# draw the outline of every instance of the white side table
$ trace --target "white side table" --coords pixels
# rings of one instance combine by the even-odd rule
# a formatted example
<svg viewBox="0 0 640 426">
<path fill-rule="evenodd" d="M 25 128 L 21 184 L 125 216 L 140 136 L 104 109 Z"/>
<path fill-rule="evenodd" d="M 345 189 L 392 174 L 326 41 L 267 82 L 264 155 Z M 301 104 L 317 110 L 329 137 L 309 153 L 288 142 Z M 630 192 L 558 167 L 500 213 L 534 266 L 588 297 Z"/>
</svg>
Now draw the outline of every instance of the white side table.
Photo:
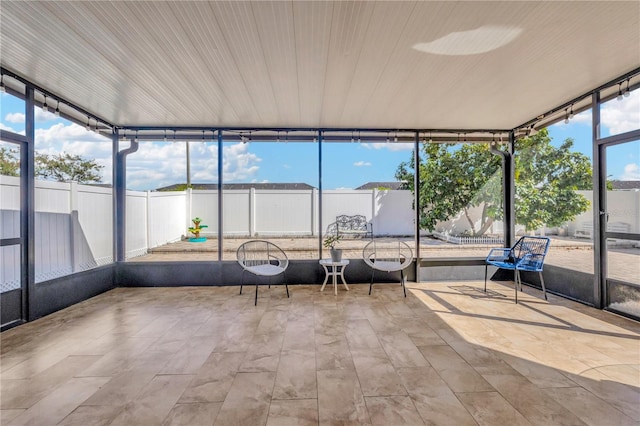
<svg viewBox="0 0 640 426">
<path fill-rule="evenodd" d="M 330 259 L 323 259 L 319 261 L 320 265 L 324 268 L 325 274 L 325 278 L 324 282 L 320 291 L 323 291 L 328 281 L 329 276 L 331 276 L 334 287 L 334 293 L 337 297 L 337 277 L 339 276 L 342 280 L 343 284 L 348 292 L 349 289 L 343 274 L 346 267 L 349 263 L 349 259 L 344 259 L 339 262 L 334 262 Z"/>
</svg>

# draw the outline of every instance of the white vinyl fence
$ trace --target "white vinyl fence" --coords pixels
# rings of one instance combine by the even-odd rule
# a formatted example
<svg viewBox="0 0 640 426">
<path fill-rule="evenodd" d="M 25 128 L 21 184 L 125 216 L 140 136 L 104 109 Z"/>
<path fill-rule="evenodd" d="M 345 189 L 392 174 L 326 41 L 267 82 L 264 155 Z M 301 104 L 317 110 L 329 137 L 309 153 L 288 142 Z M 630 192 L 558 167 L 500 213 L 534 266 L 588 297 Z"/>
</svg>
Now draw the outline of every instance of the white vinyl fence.
<svg viewBox="0 0 640 426">
<path fill-rule="evenodd" d="M 36 181 L 36 282 L 42 281 L 113 262 L 112 189 L 98 186 L 42 181 Z M 148 249 L 179 240 L 189 235 L 187 229 L 191 224 L 191 219 L 198 215 L 208 227 L 201 235 L 215 237 L 218 232 L 218 191 L 188 191 L 176 192 L 147 192 L 127 191 L 126 226 L 126 257 L 130 258 L 146 254 Z M 319 194 L 317 190 L 247 190 L 224 190 L 224 235 L 249 237 L 306 236 L 317 236 L 319 225 Z M 414 217 L 411 191 L 382 191 L 375 189 L 371 190 L 323 190 L 322 209 L 322 233 L 338 214 L 363 215 L 372 223 L 375 236 L 413 235 Z M 20 193 L 19 178 L 0 176 L 0 235 L 3 239 L 19 237 L 20 228 L 19 219 Z M 630 232 L 640 232 L 640 191 L 610 191 L 608 195 L 610 222 L 626 223 Z M 18 246 L 1 247 L 0 291 L 19 287 L 20 253 Z M 459 233 L 469 226 L 463 215 L 443 224 Z M 591 221 L 591 211 L 587 211 L 569 225 L 569 235 L 585 221 Z M 501 233 L 501 223 L 495 223 L 490 233 Z M 591 191 L 581 191 L 590 200 Z"/>
</svg>

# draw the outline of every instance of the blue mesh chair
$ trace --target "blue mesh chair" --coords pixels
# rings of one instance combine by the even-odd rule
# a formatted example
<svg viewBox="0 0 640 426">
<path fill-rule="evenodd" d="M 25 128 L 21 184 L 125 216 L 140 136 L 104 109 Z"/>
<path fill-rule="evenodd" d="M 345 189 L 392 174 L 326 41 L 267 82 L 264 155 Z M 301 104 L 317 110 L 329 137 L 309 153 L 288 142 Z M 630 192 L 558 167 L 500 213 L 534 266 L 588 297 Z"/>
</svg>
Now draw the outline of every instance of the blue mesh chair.
<svg viewBox="0 0 640 426">
<path fill-rule="evenodd" d="M 274 244 L 268 241 L 260 240 L 253 240 L 243 243 L 237 250 L 237 261 L 243 269 L 240 288 L 240 294 L 242 294 L 242 289 L 244 282 L 244 272 L 249 272 L 257 276 L 273 276 L 285 273 L 289 263 L 288 259 L 284 251 Z M 256 283 L 255 299 L 254 304 L 257 305 L 258 287 L 258 283 Z M 289 291 L 285 276 L 284 281 L 287 297 L 289 297 Z"/>
<path fill-rule="evenodd" d="M 545 300 L 547 300 L 545 285 L 542 273 L 543 269 L 544 260 L 548 250 L 550 242 L 550 238 L 542 237 L 524 236 L 519 239 L 513 247 L 509 248 L 496 248 L 492 249 L 486 258 L 485 271 L 485 281 L 484 290 L 486 293 L 487 273 L 488 266 L 491 265 L 501 269 L 513 270 L 515 277 L 515 301 L 517 304 L 517 296 L 518 286 L 522 289 L 522 283 L 520 275 L 520 271 L 538 272 Z"/>
</svg>

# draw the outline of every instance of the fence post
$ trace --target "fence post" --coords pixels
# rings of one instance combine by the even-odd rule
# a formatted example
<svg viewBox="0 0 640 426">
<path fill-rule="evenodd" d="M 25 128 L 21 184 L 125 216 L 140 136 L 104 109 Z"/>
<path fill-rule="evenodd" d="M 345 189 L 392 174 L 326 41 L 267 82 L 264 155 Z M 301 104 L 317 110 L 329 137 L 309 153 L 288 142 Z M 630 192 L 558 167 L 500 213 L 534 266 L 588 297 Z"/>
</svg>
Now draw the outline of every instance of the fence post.
<svg viewBox="0 0 640 426">
<path fill-rule="evenodd" d="M 377 217 L 378 209 L 378 192 L 379 192 L 377 188 L 374 188 L 371 193 L 372 193 L 372 205 L 371 220 L 372 228 L 378 231 L 379 233 L 379 228 L 376 220 L 374 219 Z"/>
<path fill-rule="evenodd" d="M 76 241 L 80 232 L 79 227 L 78 202 L 78 183 L 74 181 L 69 181 L 69 208 L 70 230 L 70 245 L 71 267 L 72 272 L 77 272 L 80 268 L 79 262 L 78 260 L 80 256 L 77 252 L 79 245 Z"/>
<path fill-rule="evenodd" d="M 317 188 L 312 188 L 311 193 L 311 236 L 317 236 L 318 225 L 317 218 L 318 213 L 317 210 L 317 192 L 318 192 Z"/>
<path fill-rule="evenodd" d="M 250 237 L 254 237 L 256 232 L 255 225 L 255 213 L 256 207 L 255 198 L 256 194 L 255 192 L 255 188 L 249 188 L 249 233 Z"/>
<path fill-rule="evenodd" d="M 151 245 L 152 237 L 151 233 L 152 227 L 152 222 L 151 218 L 152 206 L 151 191 L 147 190 L 146 193 L 146 225 L 147 223 L 146 230 L 147 228 L 146 237 L 146 243 L 145 243 L 147 251 L 148 251 Z"/>
<path fill-rule="evenodd" d="M 185 236 L 189 236 L 188 228 L 191 226 L 192 212 L 192 205 L 193 195 L 192 188 L 188 187 L 186 190 L 186 198 L 185 202 L 186 214 L 186 225 L 184 230 L 184 234 Z"/>
</svg>

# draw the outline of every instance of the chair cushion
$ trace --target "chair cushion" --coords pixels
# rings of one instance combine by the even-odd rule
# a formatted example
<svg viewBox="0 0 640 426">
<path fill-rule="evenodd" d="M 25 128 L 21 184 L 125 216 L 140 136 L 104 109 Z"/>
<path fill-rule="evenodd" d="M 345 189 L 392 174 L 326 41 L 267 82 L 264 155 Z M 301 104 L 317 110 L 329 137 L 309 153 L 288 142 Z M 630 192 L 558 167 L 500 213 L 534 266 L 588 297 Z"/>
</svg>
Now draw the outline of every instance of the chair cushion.
<svg viewBox="0 0 640 426">
<path fill-rule="evenodd" d="M 270 276 L 277 275 L 284 272 L 285 268 L 271 264 L 264 264 L 260 265 L 252 266 L 245 269 L 254 274 L 264 276 Z"/>
<path fill-rule="evenodd" d="M 398 271 L 403 268 L 402 264 L 398 261 L 392 261 L 376 260 L 376 261 L 372 263 L 373 268 L 384 271 L 390 272 L 394 271 Z"/>
</svg>

